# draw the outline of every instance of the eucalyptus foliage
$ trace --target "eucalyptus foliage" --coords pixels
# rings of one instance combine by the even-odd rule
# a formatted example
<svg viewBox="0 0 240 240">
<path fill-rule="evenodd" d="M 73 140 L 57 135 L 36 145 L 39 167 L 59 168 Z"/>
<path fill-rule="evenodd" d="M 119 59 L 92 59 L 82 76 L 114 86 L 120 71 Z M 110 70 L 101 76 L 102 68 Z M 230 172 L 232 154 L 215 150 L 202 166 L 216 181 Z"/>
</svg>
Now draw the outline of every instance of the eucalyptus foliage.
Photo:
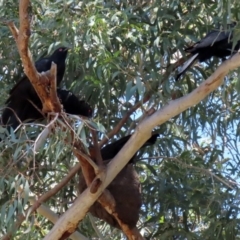
<svg viewBox="0 0 240 240">
<path fill-rule="evenodd" d="M 93 121 L 99 126 L 99 140 L 112 129 L 138 101 L 143 105 L 132 114 L 113 139 L 117 139 L 133 132 L 147 110 L 151 108 L 160 109 L 173 99 L 186 95 L 212 74 L 221 62 L 216 59 L 194 66 L 179 82 L 175 82 L 176 70 L 172 66 L 179 59 L 185 56 L 184 47 L 189 46 L 204 36 L 208 31 L 220 26 L 226 28 L 228 22 L 240 20 L 240 2 L 225 0 L 216 1 L 202 0 L 162 0 L 145 1 L 139 0 L 107 1 L 45 0 L 40 1 L 32 0 L 29 12 L 31 20 L 31 36 L 29 47 L 35 59 L 52 52 L 59 44 L 71 47 L 67 63 L 67 70 L 61 87 L 71 89 L 77 96 L 85 98 L 95 108 Z M 223 86 L 217 89 L 199 104 L 193 107 L 153 130 L 160 133 L 159 139 L 154 146 L 139 153 L 136 165 L 142 184 L 143 203 L 138 227 L 147 239 L 188 239 L 219 240 L 240 239 L 239 196 L 238 184 L 239 178 L 239 151 L 240 115 L 238 70 L 228 75 Z M 48 220 L 37 214 L 29 215 L 18 230 L 13 228 L 16 216 L 24 212 L 30 205 L 28 200 L 32 195 L 39 196 L 45 193 L 58 183 L 77 161 L 72 153 L 72 148 L 63 141 L 69 137 L 69 132 L 53 131 L 38 152 L 34 152 L 34 143 L 47 122 L 40 124 L 25 124 L 16 132 L 7 133 L 5 127 L 0 127 L 0 138 L 5 140 L 0 142 L 0 237 L 11 231 L 15 234 L 14 239 L 42 239 L 53 226 Z M 0 99 L 2 109 L 10 90 L 23 74 L 21 62 L 13 37 L 4 22 L 11 19 L 19 25 L 17 0 L 5 0 L 0 3 Z M 94 239 L 124 239 L 123 234 L 100 220 L 88 216 L 79 224 L 79 231 L 87 237 Z M 62 214 L 69 208 L 78 194 L 77 188 L 78 180 L 77 176 L 47 203 L 55 213 Z M 87 146 L 90 142 L 88 124 L 72 117 L 73 127 Z M 239 24 L 233 40 L 239 40 Z M 145 96 L 149 99 L 146 103 Z"/>
</svg>

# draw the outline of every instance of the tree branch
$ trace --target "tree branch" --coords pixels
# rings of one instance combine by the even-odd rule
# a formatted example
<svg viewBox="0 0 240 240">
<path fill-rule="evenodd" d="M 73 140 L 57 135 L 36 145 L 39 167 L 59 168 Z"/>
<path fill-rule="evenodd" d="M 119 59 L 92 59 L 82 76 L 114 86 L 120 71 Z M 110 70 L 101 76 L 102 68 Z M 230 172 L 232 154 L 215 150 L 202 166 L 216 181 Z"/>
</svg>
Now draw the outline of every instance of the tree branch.
<svg viewBox="0 0 240 240">
<path fill-rule="evenodd" d="M 94 129 L 90 129 L 92 136 L 93 143 L 93 147 L 95 151 L 96 155 L 96 162 L 100 168 L 103 164 L 103 160 L 101 155 L 100 148 L 98 144 L 97 135 L 97 131 Z"/>
<path fill-rule="evenodd" d="M 47 205 L 43 204 L 37 209 L 37 211 L 38 213 L 45 217 L 53 223 L 56 223 L 59 218 L 59 216 L 52 211 L 51 211 Z M 83 235 L 77 231 L 76 231 L 68 237 L 73 240 L 90 240 L 87 238 Z M 30 198 L 29 200 L 33 205 L 35 201 L 35 200 Z"/>
<path fill-rule="evenodd" d="M 69 172 L 63 179 L 60 183 L 59 183 L 53 188 L 36 200 L 34 202 L 33 200 L 31 201 L 33 205 L 26 210 L 25 213 L 26 214 L 20 214 L 17 216 L 17 220 L 14 225 L 13 227 L 15 230 L 19 228 L 24 220 L 26 219 L 26 217 L 34 212 L 40 207 L 43 202 L 45 202 L 53 196 L 65 186 L 81 168 L 80 164 L 77 164 L 76 166 L 72 168 Z M 12 238 L 12 233 L 16 231 L 12 231 L 14 229 L 10 229 L 12 230 L 1 239 L 4 240 L 8 240 Z"/>
<path fill-rule="evenodd" d="M 120 227 L 128 238 L 130 240 L 138 239 L 142 239 L 142 237 L 138 231 L 136 227 L 132 229 L 118 217 L 119 212 L 117 212 L 116 207 L 116 202 L 113 195 L 112 196 L 111 192 L 106 189 L 105 189 L 102 194 L 97 200 L 106 211 L 115 218 L 118 223 Z M 103 169 L 103 164 L 101 170 L 103 171 L 96 173 L 95 173 L 93 168 L 89 163 L 83 156 L 79 156 L 78 158 L 81 164 L 82 170 L 82 177 L 80 177 L 79 181 L 83 181 L 83 177 L 88 188 L 91 184 L 90 191 L 91 193 L 95 193 L 102 182 L 104 181 L 105 177 L 105 169 Z M 94 147 L 90 149 L 90 151 L 92 159 L 96 159 L 96 155 L 97 153 L 95 147 Z M 64 235 L 65 239 L 68 235 L 65 233 Z M 80 183 L 78 184 L 82 184 L 84 183 Z"/>
<path fill-rule="evenodd" d="M 160 125 L 175 116 L 184 111 L 190 107 L 195 105 L 205 98 L 210 93 L 222 84 L 224 76 L 234 69 L 240 66 L 240 55 L 238 52 L 230 59 L 226 61 L 221 65 L 218 68 L 211 76 L 196 89 L 189 94 L 181 98 L 172 101 L 165 107 L 159 110 L 139 124 L 135 132 L 129 140 L 111 162 L 108 164 L 106 172 L 106 177 L 104 181 L 100 186 L 96 192 L 92 194 L 90 191 L 91 186 L 84 191 L 77 199 L 71 207 L 63 215 L 44 239 L 46 240 L 53 239 L 60 239 L 63 235 L 71 226 L 75 227 L 81 219 L 83 219 L 89 208 L 99 197 L 103 191 L 110 183 L 127 163 L 129 160 L 151 135 L 152 130 L 155 126 Z"/>
<path fill-rule="evenodd" d="M 24 71 L 26 75 L 30 81 L 39 97 L 43 105 L 43 113 L 50 112 L 61 112 L 61 106 L 57 94 L 53 94 L 54 90 L 56 92 L 56 76 L 56 68 L 55 64 L 52 64 L 51 69 L 45 73 L 38 73 L 36 69 L 33 61 L 32 56 L 28 48 L 28 44 L 31 33 L 30 30 L 30 25 L 28 17 L 28 12 L 29 0 L 20 0 L 19 3 L 19 16 L 20 24 L 19 31 L 13 22 L 6 22 L 13 35 L 21 58 L 23 63 Z"/>
</svg>

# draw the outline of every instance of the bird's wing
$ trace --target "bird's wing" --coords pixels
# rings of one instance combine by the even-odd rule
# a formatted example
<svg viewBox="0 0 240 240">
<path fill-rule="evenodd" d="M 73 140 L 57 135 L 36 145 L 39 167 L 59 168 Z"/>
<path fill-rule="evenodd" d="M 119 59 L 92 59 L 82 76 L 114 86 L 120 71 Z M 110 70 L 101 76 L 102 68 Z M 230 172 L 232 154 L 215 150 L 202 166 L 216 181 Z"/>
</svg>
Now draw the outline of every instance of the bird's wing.
<svg viewBox="0 0 240 240">
<path fill-rule="evenodd" d="M 42 58 L 35 62 L 35 66 L 37 70 L 39 73 L 44 72 L 49 70 L 51 66 L 51 62 L 49 58 Z"/>
<path fill-rule="evenodd" d="M 176 81 L 178 81 L 181 76 L 192 66 L 190 65 L 193 65 L 198 56 L 198 53 L 194 55 L 185 62 L 179 72 L 176 78 Z"/>
<path fill-rule="evenodd" d="M 17 91 L 22 92 L 22 90 L 24 90 L 29 83 L 28 83 L 29 81 L 26 75 L 24 75 L 14 86 L 10 91 L 9 93 L 10 97 L 7 99 L 6 103 L 7 103 L 11 100 L 11 96 L 17 92 Z"/>
<path fill-rule="evenodd" d="M 102 159 L 104 160 L 108 160 L 114 158 L 116 155 L 121 149 L 129 139 L 130 139 L 131 135 L 127 135 L 129 136 L 126 136 L 118 140 L 103 147 L 101 150 Z"/>
<path fill-rule="evenodd" d="M 26 85 L 28 85 L 30 84 L 29 80 L 25 74 L 14 86 L 9 92 L 10 96 L 7 100 L 6 103 L 8 103 L 10 101 L 11 97 L 14 93 L 19 92 L 23 93 L 24 89 L 28 89 Z M 50 68 L 51 63 L 48 58 L 43 58 L 36 61 L 35 66 L 37 70 L 40 73 L 49 70 Z"/>
<path fill-rule="evenodd" d="M 103 161 L 104 160 L 108 160 L 114 158 L 118 152 L 119 152 L 129 139 L 130 139 L 131 135 L 128 135 L 114 142 L 107 145 L 101 149 L 101 153 Z M 153 134 L 142 146 L 141 148 L 143 148 L 147 146 L 152 145 L 156 142 L 156 140 L 159 135 L 160 134 Z"/>
<path fill-rule="evenodd" d="M 222 32 L 214 30 L 207 34 L 204 38 L 194 45 L 195 48 L 203 48 L 210 47 L 224 41 L 228 42 L 231 38 L 232 32 L 229 31 L 227 32 L 222 31 Z"/>
</svg>

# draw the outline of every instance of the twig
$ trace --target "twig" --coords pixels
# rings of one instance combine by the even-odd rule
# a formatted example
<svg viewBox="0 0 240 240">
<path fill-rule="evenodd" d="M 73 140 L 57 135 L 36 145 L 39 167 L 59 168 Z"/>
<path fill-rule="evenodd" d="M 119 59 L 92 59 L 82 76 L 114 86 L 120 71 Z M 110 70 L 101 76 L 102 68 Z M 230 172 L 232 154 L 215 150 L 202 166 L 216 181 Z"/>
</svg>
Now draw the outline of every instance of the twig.
<svg viewBox="0 0 240 240">
<path fill-rule="evenodd" d="M 101 155 L 100 148 L 98 145 L 97 134 L 96 135 L 96 130 L 92 129 L 90 129 L 90 130 L 92 134 L 93 143 L 93 147 L 95 152 L 96 161 L 98 165 L 98 166 L 102 166 L 103 164 L 103 160 Z"/>
<path fill-rule="evenodd" d="M 74 148 L 73 151 L 74 154 L 78 159 L 82 157 L 93 167 L 94 171 L 95 172 L 99 172 L 99 168 L 97 164 L 96 166 L 96 163 L 86 154 L 80 151 L 76 148 Z M 79 162 L 81 162 L 80 159 Z"/>
<path fill-rule="evenodd" d="M 31 214 L 44 202 L 45 202 L 53 196 L 65 186 L 81 168 L 80 164 L 77 164 L 76 166 L 71 169 L 67 175 L 67 176 L 64 177 L 63 180 L 52 189 L 50 190 L 35 201 L 34 204 L 25 211 L 25 214 L 19 214 L 17 217 L 18 220 L 14 223 L 14 229 L 18 229 L 26 218 L 26 216 L 30 215 Z M 12 232 L 14 232 L 11 228 L 11 232 L 10 232 L 3 237 L 2 240 L 8 240 L 12 238 Z"/>
<path fill-rule="evenodd" d="M 100 141 L 99 146 L 100 148 L 105 144 L 107 143 L 109 139 L 110 139 L 117 133 L 118 133 L 121 128 L 126 122 L 133 112 L 137 110 L 142 104 L 147 102 L 150 98 L 150 95 L 148 95 L 142 100 L 144 101 L 140 101 L 133 106 L 119 122 L 107 135 L 107 137 L 105 137 Z"/>
<path fill-rule="evenodd" d="M 53 126 L 57 119 L 59 115 L 57 112 L 54 118 L 55 119 L 52 119 L 50 123 L 47 124 L 49 125 L 46 125 L 43 131 L 39 134 L 34 143 L 33 150 L 34 156 L 38 150 L 41 146 L 43 142 L 43 139 L 44 141 L 51 130 L 52 128 L 53 130 Z"/>
<path fill-rule="evenodd" d="M 194 166 L 187 164 L 182 161 L 181 161 L 176 158 L 172 157 L 168 157 L 166 158 L 177 162 L 181 164 L 181 166 L 185 166 L 184 167 L 193 169 L 197 170 L 201 172 L 203 172 L 207 175 L 209 175 L 214 178 L 215 178 L 220 182 L 227 186 L 228 187 L 232 189 L 234 189 L 233 186 L 229 185 L 232 183 L 229 183 L 219 177 L 218 176 L 207 169 L 202 168 Z M 235 186 L 235 183 L 234 184 Z"/>
<path fill-rule="evenodd" d="M 93 220 L 95 220 L 93 216 L 89 214 L 88 216 L 90 220 L 92 227 L 97 235 L 99 239 L 100 240 L 104 240 L 104 237 L 97 227 L 95 221 Z"/>
</svg>

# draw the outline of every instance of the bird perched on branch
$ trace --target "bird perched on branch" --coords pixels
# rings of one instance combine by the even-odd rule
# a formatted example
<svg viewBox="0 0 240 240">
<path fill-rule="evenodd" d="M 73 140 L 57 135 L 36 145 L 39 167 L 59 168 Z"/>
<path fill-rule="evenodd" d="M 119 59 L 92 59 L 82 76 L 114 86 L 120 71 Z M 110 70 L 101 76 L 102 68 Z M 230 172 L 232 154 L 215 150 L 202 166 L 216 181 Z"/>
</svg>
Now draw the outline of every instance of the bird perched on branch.
<svg viewBox="0 0 240 240">
<path fill-rule="evenodd" d="M 110 192 L 114 198 L 116 203 L 115 209 L 119 219 L 131 229 L 135 228 L 139 217 L 139 213 L 142 203 L 141 199 L 141 195 L 140 184 L 137 172 L 136 172 L 132 163 L 134 158 L 136 157 L 136 153 L 129 161 L 129 162 L 120 172 L 107 188 Z M 107 145 L 101 149 L 101 154 L 105 165 L 106 164 L 113 159 L 126 143 L 132 135 L 129 135 Z M 111 215 L 103 208 L 99 202 L 95 202 L 89 210 L 91 214 L 98 218 L 102 219 L 114 227 L 121 228 L 115 218 Z M 84 191 L 87 187 L 85 180 L 81 172 L 79 175 L 79 189 L 80 193 Z M 159 134 L 153 134 L 145 143 L 141 148 L 141 149 L 147 146 L 152 145 L 155 143 Z M 94 156 L 92 156 L 92 157 L 94 161 Z"/>
<path fill-rule="evenodd" d="M 119 152 L 129 139 L 130 139 L 131 135 L 129 135 L 124 137 L 114 142 L 103 147 L 101 150 L 102 159 L 105 160 L 109 160 L 115 157 L 115 155 Z M 141 149 L 147 146 L 149 146 L 155 144 L 156 140 L 159 135 L 160 134 L 153 134 L 144 144 L 141 148 Z M 136 155 L 136 153 L 129 161 L 129 163 L 133 163 L 134 159 Z"/>
<path fill-rule="evenodd" d="M 57 89 L 57 94 L 63 107 L 66 113 L 75 115 L 79 115 L 87 117 L 92 117 L 93 111 L 90 105 L 84 100 L 80 100 L 71 92 L 67 90 L 59 89 Z"/>
<path fill-rule="evenodd" d="M 42 107 L 42 103 L 38 97 L 30 99 L 21 98 L 17 101 L 10 101 L 6 108 L 4 110 L 2 116 L 2 124 L 15 129 L 19 126 L 20 122 L 29 122 L 40 121 L 45 117 L 41 111 Z M 69 114 L 80 115 L 87 117 L 92 117 L 92 109 L 88 103 L 83 100 L 79 100 L 73 93 L 67 90 L 57 89 L 57 94 L 65 112 Z"/>
<path fill-rule="evenodd" d="M 6 102 L 7 106 L 3 112 L 2 117 L 2 124 L 7 125 L 14 129 L 22 122 L 28 120 L 28 122 L 39 120 L 43 119 L 42 108 L 42 104 L 35 90 L 32 85 L 27 76 L 23 76 L 10 91 L 10 95 Z M 53 61 L 57 66 L 57 85 L 59 85 L 63 78 L 65 70 L 65 62 L 68 52 L 68 48 L 64 47 L 60 47 L 54 51 L 52 55 L 48 57 L 39 59 L 35 64 L 36 68 L 39 73 L 48 71 L 51 67 Z M 64 108 L 67 113 L 72 114 L 82 115 L 88 117 L 92 117 L 92 109 L 85 101 L 81 100 L 81 101 L 72 93 L 66 90 L 58 89 L 57 93 Z"/>
<path fill-rule="evenodd" d="M 240 41 L 238 41 L 234 47 L 233 49 L 233 28 L 235 27 L 236 23 L 232 23 L 227 26 L 232 29 L 226 31 L 220 30 L 220 29 L 209 32 L 205 37 L 196 43 L 192 46 L 185 49 L 184 51 L 188 53 L 190 53 L 190 57 L 184 64 L 180 70 L 176 78 L 176 82 L 198 59 L 199 62 L 203 62 L 210 59 L 210 58 L 215 57 L 221 58 L 223 61 L 228 56 L 229 56 L 234 53 L 239 49 L 240 45 Z"/>
<path fill-rule="evenodd" d="M 56 74 L 57 82 L 57 86 L 60 84 L 63 78 L 65 71 L 65 61 L 67 56 L 68 50 L 69 49 L 65 47 L 61 47 L 57 49 L 56 49 L 51 56 L 43 58 L 41 58 L 35 62 L 35 65 L 36 69 L 39 73 L 48 71 L 51 67 L 52 62 L 54 62 L 57 66 L 57 76 Z M 17 99 L 23 98 L 27 99 L 34 99 L 38 98 L 38 97 L 31 83 L 26 75 L 24 75 L 15 85 L 11 90 L 9 94 L 10 94 L 9 98 L 7 99 L 6 103 L 8 103 Z"/>
<path fill-rule="evenodd" d="M 2 124 L 8 124 L 15 129 L 19 124 L 17 117 L 22 121 L 28 119 L 29 117 L 35 120 L 39 118 L 39 112 L 33 111 L 31 114 L 31 109 L 33 109 L 31 105 L 41 106 L 40 99 L 31 83 L 25 74 L 15 85 L 10 91 L 9 94 L 10 95 L 6 102 L 7 106 L 3 113 L 2 118 Z M 59 85 L 63 78 L 65 70 L 65 62 L 68 52 L 68 48 L 64 47 L 59 47 L 61 48 L 56 49 L 50 57 L 41 58 L 35 62 L 36 69 L 39 73 L 48 71 L 51 67 L 53 61 L 57 66 L 57 85 Z M 12 109 L 13 111 L 9 110 Z"/>
</svg>

